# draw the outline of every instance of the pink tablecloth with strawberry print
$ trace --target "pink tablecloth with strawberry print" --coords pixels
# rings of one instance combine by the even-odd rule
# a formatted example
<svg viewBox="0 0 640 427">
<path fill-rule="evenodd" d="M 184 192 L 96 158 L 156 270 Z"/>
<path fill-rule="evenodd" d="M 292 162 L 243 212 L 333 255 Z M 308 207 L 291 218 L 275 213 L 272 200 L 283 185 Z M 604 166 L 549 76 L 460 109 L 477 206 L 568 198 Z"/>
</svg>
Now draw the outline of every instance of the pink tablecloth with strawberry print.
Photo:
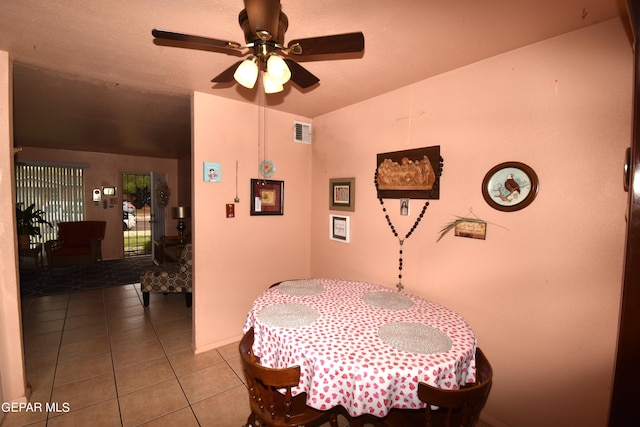
<svg viewBox="0 0 640 427">
<path fill-rule="evenodd" d="M 416 296 L 399 292 L 371 283 L 331 279 L 311 279 L 298 281 L 289 281 L 268 289 L 254 301 L 244 325 L 244 331 L 254 327 L 254 352 L 264 366 L 279 368 L 299 365 L 301 369 L 300 383 L 293 393 L 307 393 L 307 405 L 323 411 L 341 405 L 353 416 L 368 414 L 383 418 L 392 408 L 417 409 L 425 406 L 417 397 L 417 384 L 421 381 L 443 389 L 456 389 L 468 382 L 475 382 L 475 360 L 476 338 L 469 324 L 458 314 L 438 304 Z"/>
</svg>

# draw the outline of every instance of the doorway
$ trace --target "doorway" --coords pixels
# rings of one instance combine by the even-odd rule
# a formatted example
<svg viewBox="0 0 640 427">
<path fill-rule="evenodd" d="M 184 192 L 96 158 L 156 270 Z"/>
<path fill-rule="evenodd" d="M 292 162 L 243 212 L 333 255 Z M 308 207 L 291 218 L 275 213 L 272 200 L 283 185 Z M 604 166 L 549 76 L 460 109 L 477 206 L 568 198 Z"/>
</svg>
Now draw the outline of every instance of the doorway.
<svg viewBox="0 0 640 427">
<path fill-rule="evenodd" d="M 122 173 L 122 179 L 123 247 L 124 257 L 147 255 L 151 254 L 152 250 L 152 237 L 150 220 L 151 216 L 151 178 L 150 174 L 142 174 Z"/>
</svg>

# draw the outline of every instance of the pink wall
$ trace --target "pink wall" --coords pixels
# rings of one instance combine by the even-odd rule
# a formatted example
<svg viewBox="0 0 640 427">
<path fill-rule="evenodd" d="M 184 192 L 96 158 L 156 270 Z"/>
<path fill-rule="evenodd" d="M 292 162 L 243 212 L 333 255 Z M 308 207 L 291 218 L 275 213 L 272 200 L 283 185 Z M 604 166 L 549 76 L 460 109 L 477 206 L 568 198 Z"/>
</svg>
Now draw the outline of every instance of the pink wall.
<svg viewBox="0 0 640 427">
<path fill-rule="evenodd" d="M 293 143 L 293 120 L 311 121 L 305 118 L 271 110 L 266 111 L 266 138 L 267 158 L 275 162 L 276 172 L 270 179 L 284 181 L 284 216 L 250 216 L 250 178 L 259 178 L 258 165 L 263 158 L 264 148 L 258 146 L 258 106 L 225 99 L 197 92 L 193 97 L 194 122 L 193 137 L 194 141 L 193 158 L 194 183 L 193 188 L 193 222 L 196 233 L 194 237 L 194 295 L 195 348 L 199 352 L 238 340 L 241 336 L 245 317 L 253 300 L 272 283 L 286 279 L 308 276 L 310 265 L 311 146 Z M 203 182 L 203 162 L 218 162 L 222 164 L 222 183 Z M 238 194 L 240 202 L 235 205 L 235 218 L 225 218 L 225 204 L 233 203 L 236 192 L 236 160 L 238 160 Z"/>
<path fill-rule="evenodd" d="M 167 183 L 171 191 L 169 206 L 177 206 L 180 195 L 178 185 L 178 160 L 129 156 L 100 153 L 59 150 L 54 150 L 25 147 L 16 157 L 16 161 L 31 161 L 85 164 L 84 176 L 85 182 L 85 220 L 107 220 L 107 226 L 104 240 L 102 246 L 103 259 L 118 259 L 123 257 L 122 209 L 121 207 L 122 195 L 120 191 L 122 187 L 121 177 L 123 173 L 147 174 L 151 171 L 165 173 L 167 177 Z M 106 210 L 100 202 L 97 206 L 91 201 L 93 188 L 100 188 L 104 186 L 114 186 L 118 187 L 117 201 L 115 205 L 109 205 Z M 175 235 L 177 223 L 170 216 L 167 211 L 167 234 Z M 16 145 L 21 145 L 17 140 Z"/>
<path fill-rule="evenodd" d="M 314 119 L 311 242 L 311 275 L 373 281 L 392 287 L 397 282 L 398 244 L 387 225 L 372 182 L 378 153 L 440 144 L 444 163 L 440 200 L 432 201 L 422 223 L 405 243 L 403 279 L 406 291 L 428 297 L 461 313 L 475 329 L 479 343 L 492 363 L 495 371 L 494 385 L 484 416 L 495 425 L 526 426 L 601 426 L 606 424 L 615 350 L 622 271 L 627 193 L 623 192 L 622 171 L 625 148 L 629 145 L 631 126 L 632 50 L 621 22 L 615 20 L 491 58 Z M 504 213 L 487 206 L 480 192 L 485 172 L 503 161 L 521 161 L 534 168 L 540 180 L 540 193 L 532 205 L 518 212 Z M 351 214 L 351 244 L 328 240 L 328 179 L 356 176 L 356 209 Z M 439 230 L 457 216 L 469 216 L 469 210 L 489 223 L 486 241 L 454 237 L 452 232 L 436 244 Z M 411 200 L 411 217 L 399 217 L 399 200 L 386 199 L 385 204 L 399 233 L 405 235 L 423 206 L 421 200 Z"/>
</svg>

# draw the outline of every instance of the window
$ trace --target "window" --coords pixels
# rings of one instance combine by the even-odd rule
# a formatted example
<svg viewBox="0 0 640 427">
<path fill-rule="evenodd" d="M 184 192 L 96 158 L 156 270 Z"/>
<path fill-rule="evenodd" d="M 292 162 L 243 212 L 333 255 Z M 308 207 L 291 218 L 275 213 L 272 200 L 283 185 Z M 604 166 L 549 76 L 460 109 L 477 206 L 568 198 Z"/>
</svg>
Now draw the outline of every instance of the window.
<svg viewBox="0 0 640 427">
<path fill-rule="evenodd" d="M 58 222 L 71 221 L 79 221 L 84 219 L 84 184 L 82 167 L 45 165 L 16 164 L 15 178 L 16 184 L 16 203 L 21 204 L 23 208 L 35 203 L 35 209 L 42 209 L 45 213 L 45 218 L 54 225 L 53 229 L 45 225 L 40 228 L 42 242 L 56 238 Z"/>
</svg>

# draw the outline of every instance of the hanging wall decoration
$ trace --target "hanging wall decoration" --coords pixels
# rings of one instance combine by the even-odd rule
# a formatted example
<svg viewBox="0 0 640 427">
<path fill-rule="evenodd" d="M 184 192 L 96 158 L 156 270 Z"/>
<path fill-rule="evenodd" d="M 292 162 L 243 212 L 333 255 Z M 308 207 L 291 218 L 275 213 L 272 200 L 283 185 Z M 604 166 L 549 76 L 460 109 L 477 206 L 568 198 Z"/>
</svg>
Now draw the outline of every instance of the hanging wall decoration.
<svg viewBox="0 0 640 427">
<path fill-rule="evenodd" d="M 251 179 L 251 200 L 250 215 L 283 215 L 284 191 L 284 181 L 280 181 L 257 179 Z"/>
<path fill-rule="evenodd" d="M 329 220 L 329 232 L 330 230 L 329 239 L 345 243 L 350 243 L 350 217 L 342 215 L 335 215 L 331 214 Z"/>
<path fill-rule="evenodd" d="M 537 195 L 539 182 L 535 171 L 527 165 L 519 162 L 504 162 L 492 168 L 485 176 L 482 183 L 482 193 L 485 200 L 489 205 L 495 209 L 505 212 L 510 212 L 519 210 L 524 208 L 531 204 Z"/>
<path fill-rule="evenodd" d="M 203 180 L 206 182 L 213 182 L 217 183 L 221 182 L 222 176 L 221 167 L 221 163 L 217 162 L 203 162 Z"/>
<path fill-rule="evenodd" d="M 507 228 L 494 223 L 490 223 L 480 218 L 474 213 L 472 208 L 470 208 L 468 214 L 472 216 L 465 217 L 459 216 L 455 216 L 456 219 L 445 225 L 440 231 L 439 237 L 436 242 L 439 242 L 449 231 L 454 230 L 455 237 L 462 237 L 485 240 L 486 236 L 486 229 L 488 224 L 491 224 L 509 231 Z"/>
<path fill-rule="evenodd" d="M 440 146 L 377 154 L 377 166 L 374 178 L 377 194 L 380 203 L 390 230 L 399 241 L 398 276 L 397 290 L 401 291 L 404 287 L 402 283 L 403 257 L 403 244 L 414 232 L 423 218 L 429 205 L 429 200 L 426 200 L 421 211 L 410 230 L 401 238 L 398 232 L 393 224 L 384 204 L 384 198 L 405 199 L 439 199 L 439 180 L 442 173 L 443 160 L 440 154 Z M 408 206 L 409 200 L 405 200 Z"/>
<path fill-rule="evenodd" d="M 351 211 L 355 211 L 355 178 L 351 177 L 352 178 L 334 178 L 330 179 L 330 186 L 329 188 L 330 192 L 329 209 L 332 210 Z"/>
<path fill-rule="evenodd" d="M 156 192 L 157 202 L 158 206 L 162 208 L 166 207 L 168 205 L 169 199 L 171 193 L 169 188 L 166 182 L 162 181 L 158 181 L 155 188 Z"/>
<path fill-rule="evenodd" d="M 446 225 L 440 230 L 440 234 L 436 242 L 439 242 L 449 231 L 454 230 L 457 237 L 465 237 L 485 240 L 486 236 L 486 230 L 487 222 L 476 217 L 477 218 L 464 217 L 456 216 L 456 219 Z"/>
<path fill-rule="evenodd" d="M 378 198 L 388 198 L 399 199 L 403 198 L 416 199 L 439 199 L 439 179 L 442 169 L 442 160 L 440 156 L 440 145 L 422 148 L 377 154 L 376 170 L 378 186 L 377 191 Z"/>
</svg>

